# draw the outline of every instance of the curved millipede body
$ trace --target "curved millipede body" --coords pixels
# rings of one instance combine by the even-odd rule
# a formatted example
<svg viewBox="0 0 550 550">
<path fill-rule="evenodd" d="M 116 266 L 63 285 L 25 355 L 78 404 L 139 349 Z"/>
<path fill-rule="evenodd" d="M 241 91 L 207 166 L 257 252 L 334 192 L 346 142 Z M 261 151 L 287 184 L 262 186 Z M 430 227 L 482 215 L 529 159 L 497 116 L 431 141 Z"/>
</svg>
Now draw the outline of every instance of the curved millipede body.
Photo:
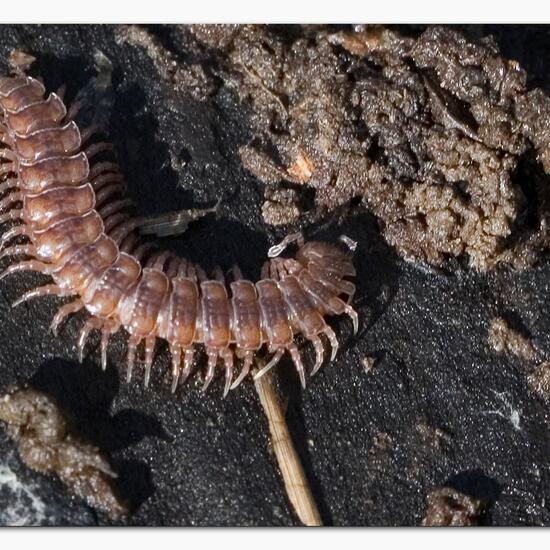
<svg viewBox="0 0 550 550">
<path fill-rule="evenodd" d="M 305 386 L 305 368 L 295 341 L 297 334 L 312 342 L 316 357 L 312 375 L 323 363 L 325 345 L 331 345 L 333 359 L 338 345 L 337 336 L 325 320 L 327 316 L 348 314 L 357 330 L 358 316 L 349 303 L 356 287 L 346 278 L 355 276 L 350 250 L 338 245 L 304 241 L 300 234 L 291 235 L 269 250 L 269 259 L 264 265 L 260 282 L 244 280 L 238 266 L 232 269 L 229 284 L 218 269 L 211 280 L 201 268 L 172 253 L 161 251 L 139 238 L 139 226 L 144 222 L 125 213 L 124 181 L 115 163 L 94 161 L 95 154 L 110 149 L 105 143 L 86 144 L 92 131 L 80 132 L 57 93 L 46 96 L 43 84 L 34 78 L 19 75 L 0 78 L 0 223 L 17 222 L 2 236 L 0 257 L 23 257 L 8 267 L 2 276 L 21 271 L 37 271 L 51 276 L 53 282 L 27 292 L 16 303 L 47 295 L 72 298 L 55 313 L 51 328 L 55 331 L 66 316 L 84 309 L 88 314 L 77 341 L 80 359 L 91 330 L 101 331 L 101 366 L 106 367 L 108 338 L 123 327 L 128 334 L 127 379 L 131 378 L 138 345 L 145 343 L 145 383 L 149 379 L 157 337 L 167 341 L 172 358 L 173 390 L 191 374 L 197 345 L 203 346 L 207 359 L 204 388 L 210 384 L 219 365 L 224 368 L 224 393 L 237 386 L 250 372 L 255 355 L 265 348 L 271 356 L 258 376 L 271 369 L 288 351 Z M 280 253 L 293 242 L 298 246 L 295 258 L 281 258 Z M 233 376 L 237 365 L 241 368 L 239 376 Z M 342 241 L 353 249 L 348 237 Z M 25 238 L 14 245 L 15 237 Z"/>
</svg>

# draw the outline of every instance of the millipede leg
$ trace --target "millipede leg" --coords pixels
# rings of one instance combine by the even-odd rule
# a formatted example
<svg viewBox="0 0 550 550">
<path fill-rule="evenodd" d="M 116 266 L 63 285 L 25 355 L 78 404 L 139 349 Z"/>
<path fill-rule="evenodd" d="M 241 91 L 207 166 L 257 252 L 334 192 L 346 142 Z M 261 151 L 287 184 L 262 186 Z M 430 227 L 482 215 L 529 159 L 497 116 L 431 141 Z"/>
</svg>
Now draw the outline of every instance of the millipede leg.
<svg viewBox="0 0 550 550">
<path fill-rule="evenodd" d="M 163 271 L 166 262 L 171 254 L 169 251 L 158 251 L 149 258 L 148 259 L 144 267 L 149 267 Z"/>
<path fill-rule="evenodd" d="M 171 346 L 170 349 L 172 361 L 172 382 L 171 391 L 173 394 L 176 390 L 181 371 L 181 359 L 182 355 L 180 346 Z"/>
<path fill-rule="evenodd" d="M 279 271 L 277 268 L 276 261 L 272 259 L 269 263 L 269 278 L 274 279 L 272 280 L 279 281 L 280 279 L 279 275 Z"/>
<path fill-rule="evenodd" d="M 175 262 L 175 277 L 187 277 L 188 275 L 188 261 L 183 258 L 176 257 Z"/>
<path fill-rule="evenodd" d="M 198 281 L 197 271 L 194 265 L 190 263 L 187 263 L 186 268 L 187 277 L 194 281 L 196 284 Z"/>
<path fill-rule="evenodd" d="M 254 356 L 254 352 L 249 351 L 245 354 L 243 362 L 243 368 L 241 372 L 235 381 L 231 386 L 232 390 L 238 387 L 246 377 L 250 371 L 253 361 Z"/>
<path fill-rule="evenodd" d="M 350 305 L 346 305 L 345 313 L 352 319 L 353 325 L 354 335 L 358 333 L 359 323 L 358 314 Z"/>
<path fill-rule="evenodd" d="M 193 269 L 196 273 L 196 277 L 199 282 L 207 281 L 208 279 L 206 273 L 200 266 L 196 265 L 197 266 L 193 266 Z"/>
<path fill-rule="evenodd" d="M 3 194 L 13 189 L 18 188 L 18 180 L 15 178 L 10 178 L 0 184 L 0 194 Z"/>
<path fill-rule="evenodd" d="M 3 211 L 10 207 L 14 204 L 21 201 L 22 199 L 22 193 L 20 192 L 15 192 L 10 194 L 6 197 L 0 201 L 0 211 Z"/>
<path fill-rule="evenodd" d="M 104 219 L 132 205 L 133 201 L 129 199 L 122 199 L 115 201 L 109 203 L 98 209 L 98 214 Z"/>
<path fill-rule="evenodd" d="M 15 153 L 12 150 L 8 149 L 0 149 L 0 158 L 2 159 L 6 159 L 10 161 L 15 163 L 17 161 L 17 157 Z"/>
<path fill-rule="evenodd" d="M 130 254 L 136 245 L 138 241 L 138 236 L 134 233 L 132 233 L 126 237 L 123 241 L 120 246 L 120 251 L 125 253 Z"/>
<path fill-rule="evenodd" d="M 298 349 L 295 344 L 291 344 L 288 348 L 298 373 L 302 387 L 305 389 L 306 386 L 305 371 L 304 365 Z"/>
<path fill-rule="evenodd" d="M 115 149 L 113 144 L 105 142 L 99 142 L 88 146 L 84 151 L 87 156 L 89 160 L 98 154 L 106 151 L 113 152 Z"/>
<path fill-rule="evenodd" d="M 275 264 L 276 271 L 277 269 L 278 280 L 283 280 L 288 274 L 285 264 L 283 261 L 277 261 Z"/>
<path fill-rule="evenodd" d="M 171 254 L 168 261 L 165 271 L 167 277 L 170 280 L 174 279 L 177 275 L 180 264 L 180 258 L 173 254 Z"/>
<path fill-rule="evenodd" d="M 28 291 L 24 294 L 12 304 L 12 307 L 15 307 L 29 300 L 36 298 L 53 295 L 60 297 L 64 297 L 68 295 L 67 291 L 59 287 L 55 284 L 47 284 Z"/>
<path fill-rule="evenodd" d="M 328 338 L 332 348 L 331 357 L 331 361 L 335 360 L 336 355 L 339 345 L 336 335 L 333 330 L 330 326 L 327 326 L 323 332 L 327 337 Z"/>
<path fill-rule="evenodd" d="M 181 375 L 180 379 L 182 384 L 186 381 L 190 374 L 193 365 L 194 355 L 194 348 L 189 349 L 185 350 L 184 362 L 184 366 Z"/>
<path fill-rule="evenodd" d="M 113 230 L 110 236 L 116 243 L 118 245 L 133 231 L 136 229 L 139 224 L 139 219 L 135 218 L 131 218 L 124 221 Z"/>
<path fill-rule="evenodd" d="M 21 245 L 15 245 L 7 248 L 0 252 L 0 259 L 9 256 L 24 255 L 29 256 L 33 258 L 36 256 L 36 249 L 33 245 L 27 244 L 23 244 Z"/>
<path fill-rule="evenodd" d="M 145 340 L 145 364 L 144 387 L 146 388 L 148 387 L 150 378 L 150 374 L 154 356 L 154 350 L 156 341 L 156 337 L 147 337 Z"/>
<path fill-rule="evenodd" d="M 11 265 L 0 275 L 0 280 L 11 274 L 24 271 L 33 271 L 42 273 L 46 273 L 50 266 L 42 262 L 35 260 L 27 260 Z"/>
<path fill-rule="evenodd" d="M 218 358 L 218 351 L 216 350 L 207 349 L 208 362 L 207 366 L 207 370 L 204 383 L 202 390 L 204 392 L 206 391 L 213 379 Z"/>
<path fill-rule="evenodd" d="M 100 162 L 93 165 L 90 171 L 89 178 L 92 183 L 93 187 L 96 180 L 97 181 L 99 176 L 108 172 L 112 172 L 111 176 L 114 176 L 120 174 L 119 167 L 116 163 L 107 161 L 109 162 Z"/>
<path fill-rule="evenodd" d="M 234 281 L 244 280 L 243 279 L 243 274 L 241 270 L 238 265 L 235 264 L 231 267 L 230 272 L 232 275 Z"/>
<path fill-rule="evenodd" d="M 225 379 L 223 396 L 226 397 L 230 389 L 233 376 L 234 368 L 234 358 L 233 351 L 228 348 L 222 352 L 224 363 L 224 371 Z"/>
<path fill-rule="evenodd" d="M 323 362 L 324 356 L 324 350 L 322 342 L 317 335 L 310 339 L 312 343 L 313 343 L 316 355 L 316 359 L 315 364 L 311 372 L 311 377 L 318 371 L 321 366 Z"/>
<path fill-rule="evenodd" d="M 0 164 L 0 176 L 2 176 L 16 171 L 13 163 L 11 162 L 7 162 L 9 163 L 4 163 Z"/>
<path fill-rule="evenodd" d="M 113 321 L 107 321 L 103 326 L 101 333 L 101 360 L 102 370 L 106 371 L 107 363 L 107 353 L 108 343 L 110 336 L 116 332 L 119 328 L 120 324 Z"/>
<path fill-rule="evenodd" d="M 141 263 L 143 259 L 148 253 L 157 248 L 153 243 L 149 242 L 145 242 L 136 247 L 132 254 L 137 261 Z"/>
<path fill-rule="evenodd" d="M 121 183 L 110 183 L 101 188 L 101 190 L 96 193 L 96 208 L 101 206 L 107 199 L 116 194 L 123 195 L 125 191 L 125 186 Z"/>
<path fill-rule="evenodd" d="M 24 236 L 29 237 L 30 233 L 29 227 L 25 225 L 18 225 L 11 228 L 3 234 L 0 240 L 0 250 L 2 250 L 10 240 L 20 236 Z"/>
<path fill-rule="evenodd" d="M 93 123 L 90 126 L 81 131 L 81 143 L 84 144 L 95 134 L 101 131 L 101 127 L 99 124 Z"/>
<path fill-rule="evenodd" d="M 55 336 L 57 336 L 57 330 L 59 326 L 67 316 L 78 311 L 84 307 L 83 302 L 79 299 L 78 299 L 71 302 L 60 307 L 54 317 L 50 326 L 50 331 L 51 329 Z"/>
<path fill-rule="evenodd" d="M 56 93 L 62 101 L 64 101 L 65 93 L 66 95 L 67 86 L 64 84 L 60 86 L 56 92 Z"/>
<path fill-rule="evenodd" d="M 21 219 L 23 214 L 23 210 L 21 209 L 15 209 L 0 215 L 0 224 L 7 223 L 5 222 L 19 220 Z"/>
<path fill-rule="evenodd" d="M 124 190 L 126 190 L 126 184 L 123 175 L 119 173 L 107 172 L 97 176 L 91 180 L 91 184 L 94 191 L 98 191 L 111 184 L 119 184 L 123 186 Z"/>
<path fill-rule="evenodd" d="M 213 279 L 222 283 L 223 284 L 225 284 L 225 278 L 223 272 L 223 271 L 219 265 L 216 265 L 213 271 L 212 276 L 213 274 Z"/>
<path fill-rule="evenodd" d="M 103 327 L 103 322 L 99 319 L 95 317 L 90 317 L 84 324 L 81 329 L 78 340 L 78 359 L 81 364 L 83 360 L 84 351 L 87 340 L 91 331 L 95 329 L 99 330 Z"/>
<path fill-rule="evenodd" d="M 259 371 L 254 375 L 254 379 L 258 379 L 272 368 L 279 362 L 285 351 L 285 348 L 279 348 L 276 352 L 272 357 L 268 363 Z"/>
<path fill-rule="evenodd" d="M 117 227 L 123 222 L 127 222 L 129 218 L 128 214 L 121 212 L 108 217 L 109 218 L 104 218 L 104 230 L 106 234 L 110 236 Z"/>
<path fill-rule="evenodd" d="M 127 364 L 127 369 L 126 382 L 128 383 L 131 381 L 133 368 L 134 367 L 136 351 L 137 347 L 141 341 L 141 337 L 133 335 L 131 335 L 128 341 Z"/>
<path fill-rule="evenodd" d="M 75 101 L 69 108 L 65 117 L 64 121 L 68 122 L 73 120 L 82 108 L 83 106 L 83 102 L 81 101 Z"/>
<path fill-rule="evenodd" d="M 355 294 L 356 289 L 356 285 L 348 281 L 342 281 L 340 286 L 346 288 L 342 291 L 348 294 L 347 302 L 349 305 L 352 301 Z"/>
</svg>

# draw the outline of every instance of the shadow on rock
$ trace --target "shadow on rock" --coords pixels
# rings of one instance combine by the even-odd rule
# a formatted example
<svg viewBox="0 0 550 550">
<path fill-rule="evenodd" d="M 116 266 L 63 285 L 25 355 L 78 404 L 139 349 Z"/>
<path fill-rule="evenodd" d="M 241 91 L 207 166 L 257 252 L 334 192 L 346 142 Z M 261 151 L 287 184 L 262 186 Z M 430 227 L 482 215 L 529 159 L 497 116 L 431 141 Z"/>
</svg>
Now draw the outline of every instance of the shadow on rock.
<svg viewBox="0 0 550 550">
<path fill-rule="evenodd" d="M 340 235 L 344 234 L 358 243 L 354 256 L 354 263 L 357 273 L 354 281 L 357 288 L 352 304 L 359 313 L 361 318 L 359 334 L 355 337 L 360 340 L 364 335 L 378 320 L 385 312 L 391 304 L 398 290 L 399 269 L 397 264 L 399 260 L 393 248 L 386 243 L 380 233 L 376 218 L 368 212 L 361 210 L 354 215 L 349 214 L 343 222 L 333 229 L 330 235 L 323 237 L 330 242 L 335 240 Z"/>
<path fill-rule="evenodd" d="M 44 363 L 30 380 L 29 385 L 54 397 L 57 401 L 71 416 L 76 430 L 81 436 L 99 447 L 101 451 L 110 454 L 124 449 L 139 442 L 146 437 L 153 437 L 170 440 L 161 424 L 156 418 L 131 409 L 125 409 L 113 415 L 109 412 L 119 388 L 119 375 L 113 367 L 103 371 L 99 370 L 95 364 L 85 361 L 83 365 L 56 358 Z M 119 475 L 118 482 L 121 491 L 129 503 L 130 510 L 135 511 L 154 491 L 148 466 L 138 461 L 121 459 L 112 461 Z"/>
<path fill-rule="evenodd" d="M 478 469 L 460 472 L 448 479 L 445 485 L 449 486 L 465 494 L 481 500 L 486 503 L 485 513 L 480 517 L 480 525 L 491 525 L 491 509 L 500 496 L 501 492 L 501 488 L 497 482 Z"/>
</svg>

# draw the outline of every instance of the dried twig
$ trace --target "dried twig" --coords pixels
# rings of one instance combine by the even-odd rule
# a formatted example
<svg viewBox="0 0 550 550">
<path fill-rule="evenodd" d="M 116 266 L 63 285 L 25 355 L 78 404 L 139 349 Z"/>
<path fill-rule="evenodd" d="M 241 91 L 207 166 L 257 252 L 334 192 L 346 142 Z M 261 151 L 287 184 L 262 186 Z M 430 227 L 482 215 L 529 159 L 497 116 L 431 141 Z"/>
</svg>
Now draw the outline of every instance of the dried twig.
<svg viewBox="0 0 550 550">
<path fill-rule="evenodd" d="M 272 383 L 271 374 L 269 372 L 253 382 L 268 420 L 272 441 L 273 449 L 281 471 L 286 491 L 290 501 L 301 522 L 307 526 L 321 526 L 322 524 L 319 512 L 312 494 L 299 457 L 294 447 L 280 402 Z"/>
</svg>

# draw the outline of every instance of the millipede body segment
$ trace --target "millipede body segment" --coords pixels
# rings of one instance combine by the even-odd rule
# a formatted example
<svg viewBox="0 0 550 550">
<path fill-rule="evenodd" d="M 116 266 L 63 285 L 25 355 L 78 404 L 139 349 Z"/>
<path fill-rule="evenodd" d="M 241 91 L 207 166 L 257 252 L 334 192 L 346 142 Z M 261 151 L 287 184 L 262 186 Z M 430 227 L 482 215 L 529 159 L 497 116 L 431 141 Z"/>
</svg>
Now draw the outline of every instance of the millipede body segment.
<svg viewBox="0 0 550 550">
<path fill-rule="evenodd" d="M 145 385 L 148 381 L 157 338 L 167 340 L 172 358 L 173 390 L 192 373 L 196 345 L 203 345 L 207 358 L 204 389 L 211 383 L 218 365 L 224 365 L 224 395 L 242 381 L 250 371 L 256 354 L 264 348 L 272 355 L 258 376 L 271 369 L 288 351 L 305 387 L 305 369 L 295 339 L 299 333 L 313 344 L 316 358 L 312 374 L 319 369 L 324 359 L 324 338 L 331 347 L 333 359 L 338 346 L 337 336 L 325 320 L 326 316 L 348 314 L 357 330 L 358 316 L 349 303 L 356 287 L 347 279 L 355 275 L 350 251 L 337 244 L 304 241 L 300 234 L 291 235 L 269 251 L 270 258 L 263 266 L 260 282 L 244 280 L 238 267 L 232 267 L 230 283 L 218 269 L 211 280 L 199 266 L 140 239 L 139 229 L 144 219 L 132 218 L 126 211 L 129 201 L 124 198 L 125 183 L 116 163 L 96 159 L 112 147 L 106 143 L 90 143 L 93 128 L 81 132 L 73 120 L 76 108 L 68 110 L 59 95 L 53 93 L 46 97 L 42 82 L 24 75 L 0 77 L 0 223 L 17 222 L 0 238 L 1 257 L 25 257 L 7 268 L 2 275 L 33 270 L 51 276 L 53 282 L 27 292 L 15 304 L 46 295 L 73 298 L 56 312 L 52 324 L 53 333 L 68 315 L 84 309 L 88 314 L 77 341 L 80 360 L 90 331 L 97 330 L 101 332 L 101 360 L 105 369 L 109 337 L 123 327 L 128 332 L 127 379 L 131 378 L 138 345 L 145 343 Z M 294 258 L 278 256 L 291 243 L 298 244 Z M 234 380 L 235 359 L 243 363 L 239 376 Z M 354 243 L 344 236 L 343 241 L 350 249 Z"/>
</svg>

